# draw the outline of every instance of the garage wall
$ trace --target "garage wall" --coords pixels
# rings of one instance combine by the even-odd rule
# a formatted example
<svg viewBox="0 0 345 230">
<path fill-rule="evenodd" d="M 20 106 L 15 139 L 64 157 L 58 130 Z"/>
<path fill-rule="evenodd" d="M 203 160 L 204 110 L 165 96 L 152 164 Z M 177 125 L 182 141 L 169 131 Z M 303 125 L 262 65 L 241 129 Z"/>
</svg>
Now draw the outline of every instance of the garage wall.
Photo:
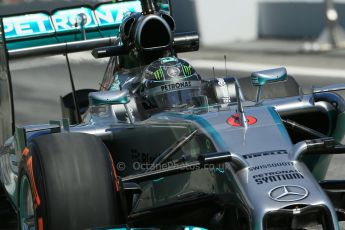
<svg viewBox="0 0 345 230">
<path fill-rule="evenodd" d="M 312 39 L 317 37 L 323 29 L 325 24 L 324 15 L 324 4 L 323 0 L 211 0 L 184 0 L 187 1 L 194 1 L 197 14 L 197 19 L 201 36 L 201 41 L 203 45 L 212 45 L 240 41 L 254 40 L 258 38 L 271 38 Z M 339 22 L 345 29 L 345 0 L 334 0 L 339 17 Z M 174 2 L 180 0 L 171 0 Z"/>
<path fill-rule="evenodd" d="M 257 20 L 257 0 L 195 0 L 199 26 L 201 37 L 201 41 L 203 45 L 210 45 L 224 43 L 231 41 L 244 40 L 252 40 L 257 38 L 258 31 Z"/>
<path fill-rule="evenodd" d="M 320 1 L 301 1 L 297 2 L 293 1 L 269 1 L 265 2 L 259 2 L 258 9 L 259 37 L 289 38 L 303 39 L 304 38 L 316 38 L 321 32 L 325 26 L 324 9 L 324 3 Z M 339 23 L 345 28 L 345 2 L 343 1 L 335 4 L 339 17 Z"/>
</svg>

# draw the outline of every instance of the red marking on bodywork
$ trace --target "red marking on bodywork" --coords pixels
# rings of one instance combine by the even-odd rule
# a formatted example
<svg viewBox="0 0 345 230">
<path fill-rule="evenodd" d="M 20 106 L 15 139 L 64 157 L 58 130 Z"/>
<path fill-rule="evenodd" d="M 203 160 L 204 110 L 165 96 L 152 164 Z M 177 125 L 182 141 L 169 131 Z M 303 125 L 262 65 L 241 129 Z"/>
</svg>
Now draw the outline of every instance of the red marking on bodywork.
<svg viewBox="0 0 345 230">
<path fill-rule="evenodd" d="M 40 217 L 38 219 L 38 230 L 43 230 L 44 229 L 43 226 L 43 219 L 44 218 Z"/>
<path fill-rule="evenodd" d="M 29 150 L 27 147 L 25 147 L 22 153 L 23 153 L 24 156 L 27 157 L 30 151 Z"/>
<path fill-rule="evenodd" d="M 109 154 L 111 160 L 112 168 L 115 178 L 115 184 L 116 190 L 118 193 L 119 189 L 119 181 L 116 171 L 114 164 L 113 158 L 112 157 L 110 153 Z"/>
<path fill-rule="evenodd" d="M 40 204 L 40 198 L 38 194 L 34 178 L 33 168 L 32 163 L 32 157 L 31 155 L 27 161 L 27 170 L 29 175 L 28 175 L 30 179 L 32 192 L 34 197 L 34 204 L 35 210 Z"/>
<path fill-rule="evenodd" d="M 231 116 L 227 121 L 228 124 L 232 126 L 237 127 L 241 126 L 239 118 L 239 114 L 234 114 L 236 115 Z M 255 117 L 251 116 L 246 116 L 247 122 L 248 125 L 252 125 L 256 123 L 257 123 L 257 119 Z"/>
</svg>

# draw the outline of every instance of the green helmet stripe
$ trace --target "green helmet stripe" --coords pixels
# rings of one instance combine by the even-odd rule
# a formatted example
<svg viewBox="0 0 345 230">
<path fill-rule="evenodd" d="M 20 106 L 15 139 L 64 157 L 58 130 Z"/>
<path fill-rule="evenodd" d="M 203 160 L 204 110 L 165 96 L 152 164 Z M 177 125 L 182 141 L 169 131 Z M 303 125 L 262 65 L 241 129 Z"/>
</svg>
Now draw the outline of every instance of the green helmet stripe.
<svg viewBox="0 0 345 230">
<path fill-rule="evenodd" d="M 183 65 L 183 72 L 186 77 L 192 75 L 192 68 L 189 66 Z"/>
<path fill-rule="evenodd" d="M 163 78 L 163 76 L 162 76 L 160 71 L 158 70 L 154 72 L 155 79 L 158 80 L 162 80 Z"/>
<path fill-rule="evenodd" d="M 183 65 L 183 72 L 186 77 L 188 75 L 187 72 L 186 66 Z"/>
<path fill-rule="evenodd" d="M 162 80 L 164 76 L 164 73 L 162 69 L 160 67 L 160 72 Z"/>
</svg>

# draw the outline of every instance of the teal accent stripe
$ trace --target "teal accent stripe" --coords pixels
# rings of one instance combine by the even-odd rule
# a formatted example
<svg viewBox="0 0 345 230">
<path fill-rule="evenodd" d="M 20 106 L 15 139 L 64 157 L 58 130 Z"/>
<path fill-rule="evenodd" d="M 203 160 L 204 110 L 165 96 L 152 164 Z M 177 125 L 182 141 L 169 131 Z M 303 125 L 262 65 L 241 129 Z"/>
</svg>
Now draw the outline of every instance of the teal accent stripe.
<svg viewBox="0 0 345 230">
<path fill-rule="evenodd" d="M 195 122 L 196 123 L 202 127 L 211 138 L 214 143 L 221 151 L 225 151 L 228 149 L 224 141 L 221 136 L 213 126 L 206 120 L 200 116 L 196 115 L 190 115 L 174 113 L 167 113 L 169 116 L 183 119 Z"/>
<path fill-rule="evenodd" d="M 166 178 L 165 177 L 161 177 L 163 178 L 160 178 L 152 181 L 155 183 L 157 183 L 162 181 Z"/>
<path fill-rule="evenodd" d="M 289 135 L 279 115 L 274 109 L 273 107 L 268 107 L 268 111 L 269 111 L 281 134 L 285 139 L 290 141 L 292 143 Z"/>
</svg>

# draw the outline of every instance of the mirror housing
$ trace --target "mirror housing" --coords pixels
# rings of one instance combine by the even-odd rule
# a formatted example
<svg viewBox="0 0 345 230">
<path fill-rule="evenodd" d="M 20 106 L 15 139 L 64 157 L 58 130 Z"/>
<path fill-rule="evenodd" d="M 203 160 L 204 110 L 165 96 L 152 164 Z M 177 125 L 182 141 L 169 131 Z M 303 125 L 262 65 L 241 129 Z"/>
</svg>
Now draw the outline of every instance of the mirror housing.
<svg viewBox="0 0 345 230">
<path fill-rule="evenodd" d="M 129 95 L 129 91 L 127 90 L 123 90 L 121 91 L 105 91 L 93 92 L 89 94 L 89 102 L 90 106 L 110 105 L 125 105 L 129 103 L 130 101 Z"/>
<path fill-rule="evenodd" d="M 288 77 L 286 68 L 282 67 L 280 68 L 278 68 L 254 72 L 251 74 L 251 79 L 253 86 L 261 86 L 272 83 L 286 81 Z"/>
<path fill-rule="evenodd" d="M 256 98 L 256 102 L 259 103 L 261 95 L 262 90 L 262 86 L 273 83 L 286 81 L 288 78 L 287 72 L 286 68 L 283 67 L 255 72 L 254 71 L 251 75 L 251 81 L 253 86 L 258 86 L 258 88 Z"/>
</svg>

